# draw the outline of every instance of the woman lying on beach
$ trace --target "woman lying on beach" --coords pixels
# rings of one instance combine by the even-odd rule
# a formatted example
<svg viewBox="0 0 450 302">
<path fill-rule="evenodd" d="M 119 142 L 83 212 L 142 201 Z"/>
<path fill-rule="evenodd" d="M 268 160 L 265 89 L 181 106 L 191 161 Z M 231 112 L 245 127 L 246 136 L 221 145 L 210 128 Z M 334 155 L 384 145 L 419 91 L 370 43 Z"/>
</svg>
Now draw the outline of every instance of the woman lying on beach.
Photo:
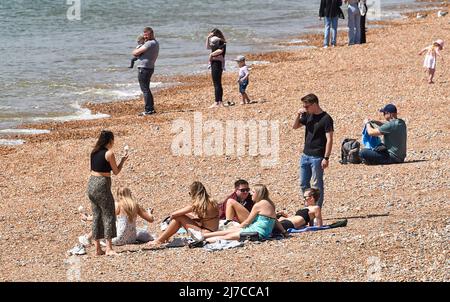
<svg viewBox="0 0 450 302">
<path fill-rule="evenodd" d="M 191 197 L 191 205 L 185 207 L 172 213 L 170 216 L 170 222 L 166 230 L 154 241 L 148 243 L 149 246 L 160 245 L 164 243 L 183 226 L 186 230 L 193 229 L 201 233 L 213 232 L 217 230 L 219 225 L 219 209 L 216 201 L 210 199 L 210 197 L 202 183 L 196 181 L 191 184 L 189 194 Z"/>
<path fill-rule="evenodd" d="M 284 228 L 276 218 L 275 206 L 269 197 L 269 192 L 266 186 L 261 184 L 254 185 L 254 190 L 252 193 L 252 198 L 254 202 L 254 205 L 248 217 L 239 226 L 228 229 L 229 230 L 207 233 L 203 233 L 199 232 L 194 229 L 189 228 L 188 231 L 192 238 L 198 241 L 206 240 L 208 242 L 214 242 L 221 239 L 228 240 L 240 240 L 240 234 L 246 232 L 257 232 L 260 239 L 268 239 L 275 225 L 285 236 L 287 234 Z"/>
<path fill-rule="evenodd" d="M 321 209 L 317 204 L 320 197 L 320 191 L 315 188 L 310 188 L 305 190 L 304 195 L 305 207 L 297 211 L 295 215 L 290 217 L 284 212 L 279 212 L 276 216 L 282 216 L 277 219 L 281 224 L 285 230 L 291 229 L 298 229 L 302 227 L 307 225 L 311 221 L 315 221 L 316 226 L 322 227 L 323 223 Z"/>
<path fill-rule="evenodd" d="M 118 245 L 133 244 L 137 242 L 141 242 L 145 243 L 153 239 L 146 229 L 137 229 L 136 224 L 137 217 L 139 216 L 148 222 L 153 223 L 154 218 L 150 211 L 148 212 L 143 209 L 132 197 L 131 190 L 128 188 L 119 188 L 117 191 L 117 196 L 118 202 L 115 203 L 115 212 L 117 220 L 116 221 L 117 237 L 112 239 L 112 245 Z M 79 242 L 85 246 L 91 245 L 92 233 L 90 233 L 79 237 Z M 86 217 L 86 220 L 90 220 L 92 217 Z"/>
</svg>

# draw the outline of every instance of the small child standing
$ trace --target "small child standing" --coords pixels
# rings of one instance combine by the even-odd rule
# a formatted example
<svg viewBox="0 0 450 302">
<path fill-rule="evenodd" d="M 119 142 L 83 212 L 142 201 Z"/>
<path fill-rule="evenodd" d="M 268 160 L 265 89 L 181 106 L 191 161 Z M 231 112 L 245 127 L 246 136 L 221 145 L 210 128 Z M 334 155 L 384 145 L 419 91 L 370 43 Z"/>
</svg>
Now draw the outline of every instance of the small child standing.
<svg viewBox="0 0 450 302">
<path fill-rule="evenodd" d="M 250 104 L 251 102 L 246 92 L 246 89 L 249 83 L 249 70 L 246 64 L 244 56 L 238 56 L 234 61 L 238 62 L 239 70 L 238 82 L 239 84 L 239 92 L 240 92 L 242 96 L 242 100 L 241 104 L 243 105 L 246 104 Z"/>
<path fill-rule="evenodd" d="M 136 40 L 137 44 L 136 49 L 140 48 L 145 43 L 145 39 L 144 39 L 143 35 L 139 35 Z M 133 57 L 131 60 L 131 62 L 129 68 L 133 68 L 134 67 L 134 63 L 137 61 L 138 57 Z"/>
<path fill-rule="evenodd" d="M 438 56 L 442 57 L 439 52 L 443 49 L 444 44 L 444 40 L 439 39 L 435 41 L 434 40 L 433 44 L 425 48 L 421 51 L 420 50 L 419 55 L 422 55 L 426 52 L 424 63 L 423 67 L 427 68 L 428 80 L 429 85 L 430 84 L 434 84 L 433 80 L 435 72 L 437 56 Z"/>
</svg>

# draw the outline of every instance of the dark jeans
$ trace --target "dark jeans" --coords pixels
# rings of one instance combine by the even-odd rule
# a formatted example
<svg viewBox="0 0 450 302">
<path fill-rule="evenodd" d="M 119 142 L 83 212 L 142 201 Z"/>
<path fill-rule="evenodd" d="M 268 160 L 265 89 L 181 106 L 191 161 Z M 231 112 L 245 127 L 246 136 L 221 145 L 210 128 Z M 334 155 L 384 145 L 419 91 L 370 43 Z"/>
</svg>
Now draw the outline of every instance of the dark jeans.
<svg viewBox="0 0 450 302">
<path fill-rule="evenodd" d="M 398 162 L 394 157 L 390 155 L 388 151 L 382 152 L 377 152 L 373 150 L 369 149 L 361 149 L 359 154 L 364 163 L 365 163 L 369 165 L 378 165 L 393 164 Z"/>
<path fill-rule="evenodd" d="M 360 27 L 361 25 L 361 44 L 366 43 L 366 25 L 365 27 L 367 11 L 367 6 L 368 5 L 364 4 L 366 7 L 366 14 L 363 16 L 361 16 Z"/>
<path fill-rule="evenodd" d="M 152 75 L 154 71 L 154 69 L 142 68 L 138 68 L 138 78 L 141 90 L 143 92 L 145 104 L 145 110 L 146 112 L 153 111 L 154 109 L 154 103 L 153 96 L 150 90 L 150 83 Z"/>
<path fill-rule="evenodd" d="M 221 83 L 222 77 L 222 71 L 223 73 L 222 65 L 221 61 L 212 61 L 211 64 L 211 71 L 215 92 L 215 101 L 218 102 L 222 102 L 223 94 L 222 81 Z"/>
</svg>

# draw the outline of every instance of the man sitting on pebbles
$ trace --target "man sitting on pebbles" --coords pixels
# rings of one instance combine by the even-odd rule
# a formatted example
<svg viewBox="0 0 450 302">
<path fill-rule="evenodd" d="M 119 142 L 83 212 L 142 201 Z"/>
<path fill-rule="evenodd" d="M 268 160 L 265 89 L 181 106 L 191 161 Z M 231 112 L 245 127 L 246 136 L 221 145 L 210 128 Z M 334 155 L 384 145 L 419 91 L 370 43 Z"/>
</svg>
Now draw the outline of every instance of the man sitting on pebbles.
<svg viewBox="0 0 450 302">
<path fill-rule="evenodd" d="M 370 136 L 383 136 L 384 145 L 382 145 L 373 150 L 369 149 L 361 149 L 360 156 L 363 162 L 370 165 L 378 165 L 400 163 L 404 162 L 406 155 L 407 129 L 404 120 L 397 118 L 397 109 L 395 105 L 391 104 L 387 104 L 384 108 L 380 109 L 387 122 L 383 123 L 379 121 L 371 121 L 368 119 L 363 120 L 367 130 L 367 131 Z M 378 128 L 372 126 L 372 124 L 379 126 Z"/>
<path fill-rule="evenodd" d="M 225 225 L 232 221 L 237 221 L 235 222 L 242 223 L 246 219 L 247 219 L 254 204 L 250 191 L 249 184 L 246 180 L 240 179 L 234 183 L 235 190 L 223 203 L 219 205 L 219 219 L 226 219 Z"/>
</svg>

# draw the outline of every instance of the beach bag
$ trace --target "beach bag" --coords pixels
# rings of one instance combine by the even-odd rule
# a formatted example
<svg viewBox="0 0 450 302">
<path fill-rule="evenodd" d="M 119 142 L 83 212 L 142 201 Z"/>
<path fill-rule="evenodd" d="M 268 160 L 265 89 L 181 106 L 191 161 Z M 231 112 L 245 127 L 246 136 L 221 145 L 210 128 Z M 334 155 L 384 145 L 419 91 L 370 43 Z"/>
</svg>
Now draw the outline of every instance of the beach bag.
<svg viewBox="0 0 450 302">
<path fill-rule="evenodd" d="M 362 144 L 364 148 L 373 150 L 383 143 L 381 141 L 381 140 L 379 137 L 375 136 L 370 136 L 367 131 L 366 126 L 364 126 L 362 133 Z"/>
<path fill-rule="evenodd" d="M 341 146 L 341 159 L 339 162 L 342 164 L 352 163 L 353 164 L 357 164 L 361 163 L 361 160 L 359 156 L 360 147 L 360 143 L 355 139 L 350 138 L 346 138 L 342 141 Z"/>
<path fill-rule="evenodd" d="M 241 232 L 239 241 L 241 242 L 246 241 L 260 241 L 258 232 Z"/>
</svg>

